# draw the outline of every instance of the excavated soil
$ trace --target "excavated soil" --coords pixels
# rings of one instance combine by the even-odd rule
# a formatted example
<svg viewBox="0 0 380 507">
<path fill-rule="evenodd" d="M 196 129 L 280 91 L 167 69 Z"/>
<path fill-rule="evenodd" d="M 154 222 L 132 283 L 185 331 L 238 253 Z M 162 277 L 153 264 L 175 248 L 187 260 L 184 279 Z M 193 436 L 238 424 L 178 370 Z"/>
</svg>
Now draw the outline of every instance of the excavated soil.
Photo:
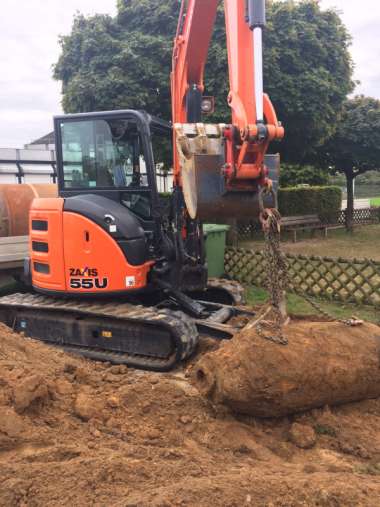
<svg viewBox="0 0 380 507">
<path fill-rule="evenodd" d="M 167 374 L 146 373 L 84 360 L 17 335 L 0 325 L 0 506 L 121 506 L 125 507 L 206 506 L 332 506 L 380 506 L 380 400 L 371 400 L 334 408 L 324 408 L 286 418 L 262 420 L 247 416 L 235 417 L 225 409 L 217 408 L 199 394 L 191 384 L 186 370 Z M 209 344 L 204 342 L 203 349 L 209 349 Z"/>
</svg>

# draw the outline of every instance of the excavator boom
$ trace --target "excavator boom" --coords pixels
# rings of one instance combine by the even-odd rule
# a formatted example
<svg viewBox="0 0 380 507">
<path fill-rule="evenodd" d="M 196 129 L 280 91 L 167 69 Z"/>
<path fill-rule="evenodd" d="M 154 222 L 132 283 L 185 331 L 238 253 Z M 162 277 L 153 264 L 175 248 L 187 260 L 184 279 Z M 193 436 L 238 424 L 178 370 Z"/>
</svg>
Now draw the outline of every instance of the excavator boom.
<svg viewBox="0 0 380 507">
<path fill-rule="evenodd" d="M 261 188 L 269 188 L 271 184 L 265 162 L 265 157 L 270 141 L 283 138 L 284 130 L 278 121 L 274 108 L 268 96 L 263 93 L 262 48 L 262 33 L 265 23 L 265 0 L 224 0 L 230 89 L 227 99 L 232 115 L 231 122 L 215 125 L 202 123 L 202 112 L 210 108 L 211 102 L 209 98 L 203 99 L 205 66 L 219 2 L 215 0 L 183 0 L 173 53 L 173 68 L 171 77 L 172 91 L 172 116 L 174 127 L 174 163 L 175 183 L 183 188 L 187 208 L 191 218 L 208 219 L 217 213 L 229 218 L 244 216 L 258 214 L 258 194 Z M 246 205 L 238 206 L 242 200 Z"/>
</svg>

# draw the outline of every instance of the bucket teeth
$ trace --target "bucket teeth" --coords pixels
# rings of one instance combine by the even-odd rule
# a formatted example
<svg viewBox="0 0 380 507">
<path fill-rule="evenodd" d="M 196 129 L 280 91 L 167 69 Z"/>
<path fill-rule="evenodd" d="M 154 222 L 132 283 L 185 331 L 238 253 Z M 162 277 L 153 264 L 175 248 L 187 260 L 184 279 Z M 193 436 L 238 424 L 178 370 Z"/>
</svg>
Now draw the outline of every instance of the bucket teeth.
<svg viewBox="0 0 380 507">
<path fill-rule="evenodd" d="M 204 135 L 209 138 L 221 138 L 226 127 L 226 124 L 215 124 L 193 123 L 177 123 L 174 125 L 175 133 L 184 135 L 190 138 L 195 138 L 199 136 Z"/>
</svg>

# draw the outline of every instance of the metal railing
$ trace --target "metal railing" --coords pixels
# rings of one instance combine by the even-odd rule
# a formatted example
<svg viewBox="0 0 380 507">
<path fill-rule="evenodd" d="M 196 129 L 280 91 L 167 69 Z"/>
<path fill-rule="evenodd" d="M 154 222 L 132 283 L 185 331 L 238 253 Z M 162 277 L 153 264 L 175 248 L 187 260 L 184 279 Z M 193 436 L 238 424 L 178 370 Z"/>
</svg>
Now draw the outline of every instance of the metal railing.
<svg viewBox="0 0 380 507">
<path fill-rule="evenodd" d="M 20 183 L 56 183 L 57 179 L 56 163 L 54 150 L 36 150 L 16 149 L 0 148 L 0 183 Z"/>
<path fill-rule="evenodd" d="M 31 183 L 57 183 L 57 174 L 55 154 L 55 150 L 38 150 L 14 149 L 0 148 L 0 184 Z M 157 186 L 159 193 L 167 193 L 171 192 L 173 185 L 173 173 L 167 172 L 157 171 L 156 176 Z"/>
</svg>

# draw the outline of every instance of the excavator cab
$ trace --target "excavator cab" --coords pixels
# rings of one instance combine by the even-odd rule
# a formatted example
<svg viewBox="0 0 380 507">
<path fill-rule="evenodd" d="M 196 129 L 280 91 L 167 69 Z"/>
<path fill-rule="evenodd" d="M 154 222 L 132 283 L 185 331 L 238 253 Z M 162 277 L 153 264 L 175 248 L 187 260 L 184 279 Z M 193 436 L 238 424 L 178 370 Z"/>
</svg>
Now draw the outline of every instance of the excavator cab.
<svg viewBox="0 0 380 507">
<path fill-rule="evenodd" d="M 200 231 L 183 224 L 183 199 L 174 193 L 169 200 L 170 206 L 164 207 L 157 190 L 156 166 L 170 165 L 170 154 L 172 130 L 170 124 L 139 111 L 122 111 L 68 115 L 55 117 L 55 127 L 59 197 L 54 199 L 36 199 L 33 203 L 30 215 L 31 242 L 29 263 L 33 287 L 39 292 L 52 294 L 105 295 L 125 294 L 151 287 L 168 287 L 186 291 L 203 289 L 207 282 L 207 270 L 199 241 Z"/>
<path fill-rule="evenodd" d="M 169 124 L 137 111 L 117 111 L 102 113 L 89 113 L 56 117 L 55 124 L 59 181 L 59 196 L 67 198 L 93 193 L 110 199 L 123 205 L 141 220 L 142 224 L 148 227 L 147 223 L 152 221 L 152 207 L 158 198 L 151 138 L 158 136 L 170 139 L 171 129 Z"/>
</svg>

